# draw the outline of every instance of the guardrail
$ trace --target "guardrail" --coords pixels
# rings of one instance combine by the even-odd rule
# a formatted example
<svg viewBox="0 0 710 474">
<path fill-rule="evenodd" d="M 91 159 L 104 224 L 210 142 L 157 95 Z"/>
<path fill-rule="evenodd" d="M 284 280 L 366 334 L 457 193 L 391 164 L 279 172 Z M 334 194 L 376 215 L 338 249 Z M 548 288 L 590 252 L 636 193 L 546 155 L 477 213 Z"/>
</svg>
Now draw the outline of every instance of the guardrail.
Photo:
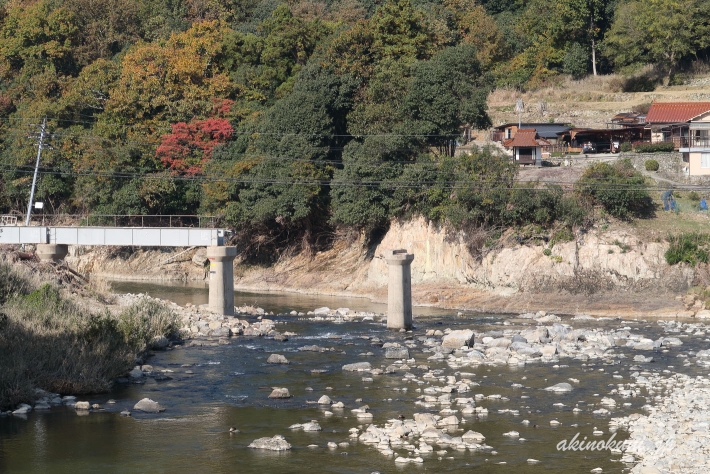
<svg viewBox="0 0 710 474">
<path fill-rule="evenodd" d="M 88 215 L 82 214 L 33 214 L 29 225 L 92 227 L 159 227 L 164 228 L 169 227 L 186 228 L 217 228 L 220 222 L 220 216 L 180 215 L 117 215 L 95 214 Z M 0 225 L 7 226 L 15 226 L 19 222 L 24 223 L 24 215 L 6 215 L 0 218 Z"/>
</svg>

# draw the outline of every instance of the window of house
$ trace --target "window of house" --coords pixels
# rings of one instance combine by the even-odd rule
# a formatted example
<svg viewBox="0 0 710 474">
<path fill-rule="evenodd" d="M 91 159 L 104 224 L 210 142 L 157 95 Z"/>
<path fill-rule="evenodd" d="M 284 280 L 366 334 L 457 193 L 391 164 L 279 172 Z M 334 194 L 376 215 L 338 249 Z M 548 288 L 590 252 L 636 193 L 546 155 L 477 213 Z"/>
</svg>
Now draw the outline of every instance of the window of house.
<svg viewBox="0 0 710 474">
<path fill-rule="evenodd" d="M 701 153 L 701 168 L 710 168 L 710 153 Z"/>
<path fill-rule="evenodd" d="M 512 138 L 512 129 L 510 128 L 506 128 L 506 139 L 508 139 Z"/>
</svg>

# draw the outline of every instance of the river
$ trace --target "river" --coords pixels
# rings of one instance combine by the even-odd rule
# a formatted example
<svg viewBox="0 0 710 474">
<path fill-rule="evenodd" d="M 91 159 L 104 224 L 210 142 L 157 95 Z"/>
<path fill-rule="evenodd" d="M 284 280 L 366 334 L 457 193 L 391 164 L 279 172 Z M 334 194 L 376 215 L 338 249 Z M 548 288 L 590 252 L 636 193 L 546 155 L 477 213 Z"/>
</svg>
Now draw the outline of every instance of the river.
<svg viewBox="0 0 710 474">
<path fill-rule="evenodd" d="M 378 426 L 401 415 L 409 418 L 425 409 L 415 406 L 418 385 L 406 381 L 401 374 L 377 376 L 371 383 L 355 373 L 342 372 L 341 365 L 368 360 L 376 367 L 383 363 L 382 349 L 372 345 L 372 338 L 403 342 L 412 335 L 388 331 L 380 322 L 331 323 L 276 315 L 280 330 L 298 334 L 284 343 L 265 338 L 233 337 L 227 345 L 196 347 L 183 346 L 153 355 L 146 362 L 170 377 L 166 382 L 147 378 L 144 384 L 119 385 L 113 392 L 77 398 L 100 404 L 103 409 L 80 417 L 72 408 L 57 408 L 20 417 L 0 418 L 0 473 L 68 473 L 100 472 L 125 473 L 164 472 L 312 473 L 321 472 L 344 473 L 397 472 L 586 473 L 597 467 L 605 472 L 621 472 L 626 467 L 607 451 L 562 452 L 555 445 L 580 433 L 580 438 L 609 439 L 608 417 L 594 416 L 589 408 L 619 380 L 610 374 L 620 374 L 627 383 L 633 367 L 630 359 L 611 367 L 600 362 L 562 359 L 558 365 L 532 364 L 522 367 L 480 365 L 464 369 L 478 385 L 460 396 L 500 395 L 501 399 L 484 399 L 476 403 L 489 409 L 488 417 L 464 416 L 456 435 L 472 430 L 482 433 L 495 453 L 459 451 L 448 447 L 446 455 L 426 454 L 422 464 L 398 465 L 372 447 L 348 438 L 352 427 L 366 427 L 349 411 L 367 403 Z M 258 304 L 268 312 L 307 311 L 323 305 L 384 312 L 384 307 L 362 299 L 288 294 L 235 293 L 235 304 Z M 415 307 L 415 337 L 430 329 L 474 327 L 477 331 L 499 330 L 521 324 L 510 316 L 469 314 L 457 317 L 454 312 Z M 180 303 L 200 304 L 207 301 L 207 288 L 201 285 L 164 285 L 118 282 L 113 284 L 116 292 L 141 292 Z M 263 452 L 246 448 L 254 439 L 281 434 L 293 445 L 293 450 L 282 453 Z M 574 321 L 574 328 L 631 325 L 653 338 L 663 333 L 654 323 L 609 321 Z M 146 396 L 167 407 L 161 414 L 143 414 L 134 411 L 130 418 L 118 414 Z M 647 399 L 639 396 L 612 410 L 614 417 L 640 412 Z M 541 389 L 572 378 L 581 380 L 572 393 L 552 394 Z M 325 409 L 311 403 L 326 394 L 346 407 L 326 417 Z M 424 364 L 452 374 L 445 361 L 428 361 L 429 354 L 414 351 L 415 365 Z M 657 353 L 652 372 L 674 367 L 676 353 Z M 317 420 L 324 430 L 312 433 L 289 430 L 289 425 Z M 288 387 L 293 397 L 287 400 L 269 400 L 270 387 Z M 287 356 L 290 365 L 269 365 L 265 361 L 272 352 Z M 320 353 L 298 351 L 301 346 L 314 344 L 336 350 Z M 327 449 L 329 442 L 350 442 L 349 446 Z M 700 344 L 688 341 L 682 351 L 697 350 Z M 524 440 L 502 436 L 515 429 Z M 600 437 L 591 435 L 596 426 L 605 433 Z M 548 423 L 554 418 L 562 423 L 556 429 Z M 620 431 L 615 438 L 620 441 L 628 436 Z M 686 373 L 698 372 L 695 367 L 684 367 Z M 574 406 L 585 408 L 581 413 L 573 413 Z M 539 460 L 540 464 L 528 464 L 530 457 Z M 519 410 L 519 415 L 498 410 Z M 240 431 L 230 435 L 230 426 Z"/>
</svg>

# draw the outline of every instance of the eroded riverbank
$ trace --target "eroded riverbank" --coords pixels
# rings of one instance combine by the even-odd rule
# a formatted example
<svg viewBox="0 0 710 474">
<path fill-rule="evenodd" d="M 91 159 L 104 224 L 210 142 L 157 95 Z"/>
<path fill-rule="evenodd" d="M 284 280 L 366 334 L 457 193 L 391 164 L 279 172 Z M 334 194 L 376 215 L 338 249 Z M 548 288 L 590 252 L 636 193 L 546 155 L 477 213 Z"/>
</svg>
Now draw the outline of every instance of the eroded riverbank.
<svg viewBox="0 0 710 474">
<path fill-rule="evenodd" d="M 686 305 L 682 299 L 693 285 L 703 285 L 703 272 L 686 264 L 668 265 L 663 257 L 668 245 L 660 236 L 652 240 L 628 226 L 608 232 L 598 228 L 580 231 L 568 241 L 545 242 L 541 239 L 528 239 L 520 243 L 511 230 L 480 251 L 471 248 L 473 236 L 453 232 L 419 218 L 405 222 L 395 222 L 377 245 L 368 246 L 363 240 L 336 239 L 330 248 L 321 252 L 286 255 L 269 265 L 251 265 L 237 259 L 235 266 L 235 288 L 239 291 L 262 292 L 279 291 L 343 297 L 365 297 L 375 302 L 386 302 L 387 268 L 382 255 L 386 249 L 405 248 L 416 256 L 412 265 L 413 300 L 415 305 L 452 309 L 513 314 L 543 310 L 563 314 L 588 313 L 596 316 L 640 318 L 685 318 L 693 316 L 705 306 Z M 72 247 L 67 262 L 79 272 L 113 280 L 172 281 L 204 281 L 206 275 L 204 249 L 167 251 Z"/>
</svg>

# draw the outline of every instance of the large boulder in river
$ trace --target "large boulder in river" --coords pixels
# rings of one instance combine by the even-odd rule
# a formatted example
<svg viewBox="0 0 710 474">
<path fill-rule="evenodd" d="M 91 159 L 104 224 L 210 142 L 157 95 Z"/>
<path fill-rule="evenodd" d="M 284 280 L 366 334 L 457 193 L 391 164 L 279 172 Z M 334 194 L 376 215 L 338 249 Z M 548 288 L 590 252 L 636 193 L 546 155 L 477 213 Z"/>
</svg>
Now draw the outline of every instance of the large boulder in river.
<svg viewBox="0 0 710 474">
<path fill-rule="evenodd" d="M 561 393 L 567 392 L 571 392 L 573 389 L 572 385 L 568 383 L 559 383 L 552 386 L 546 388 L 543 390 Z"/>
<path fill-rule="evenodd" d="M 255 449 L 261 449 L 275 451 L 283 451 L 291 449 L 291 444 L 286 441 L 284 437 L 280 435 L 277 435 L 272 438 L 264 437 L 265 438 L 260 438 L 252 442 L 248 447 Z"/>
<path fill-rule="evenodd" d="M 267 358 L 267 363 L 272 364 L 289 364 L 289 362 L 286 357 L 280 354 L 272 354 Z"/>
<path fill-rule="evenodd" d="M 149 344 L 150 349 L 155 350 L 164 350 L 169 344 L 169 340 L 164 335 L 160 335 L 154 337 Z"/>
<path fill-rule="evenodd" d="M 409 359 L 410 355 L 408 349 L 405 347 L 386 347 L 385 358 L 388 359 Z"/>
<path fill-rule="evenodd" d="M 347 364 L 342 367 L 343 372 L 344 371 L 351 371 L 355 372 L 362 371 L 367 371 L 371 370 L 371 364 L 368 362 L 359 362 L 357 363 Z"/>
<path fill-rule="evenodd" d="M 442 340 L 442 346 L 448 348 L 457 349 L 463 346 L 472 346 L 474 334 L 472 330 L 466 329 L 464 330 L 455 330 L 444 336 Z"/>
<path fill-rule="evenodd" d="M 229 337 L 233 334 L 232 333 L 231 329 L 228 327 L 219 327 L 215 328 L 210 331 L 210 335 L 214 337 Z"/>
<path fill-rule="evenodd" d="M 141 411 L 148 413 L 157 413 L 165 411 L 165 408 L 160 405 L 159 403 L 152 400 L 148 398 L 144 398 L 134 405 L 134 410 Z"/>
<path fill-rule="evenodd" d="M 274 387 L 270 395 L 269 394 L 269 398 L 274 399 L 286 399 L 291 397 L 289 390 L 285 388 Z"/>
</svg>

